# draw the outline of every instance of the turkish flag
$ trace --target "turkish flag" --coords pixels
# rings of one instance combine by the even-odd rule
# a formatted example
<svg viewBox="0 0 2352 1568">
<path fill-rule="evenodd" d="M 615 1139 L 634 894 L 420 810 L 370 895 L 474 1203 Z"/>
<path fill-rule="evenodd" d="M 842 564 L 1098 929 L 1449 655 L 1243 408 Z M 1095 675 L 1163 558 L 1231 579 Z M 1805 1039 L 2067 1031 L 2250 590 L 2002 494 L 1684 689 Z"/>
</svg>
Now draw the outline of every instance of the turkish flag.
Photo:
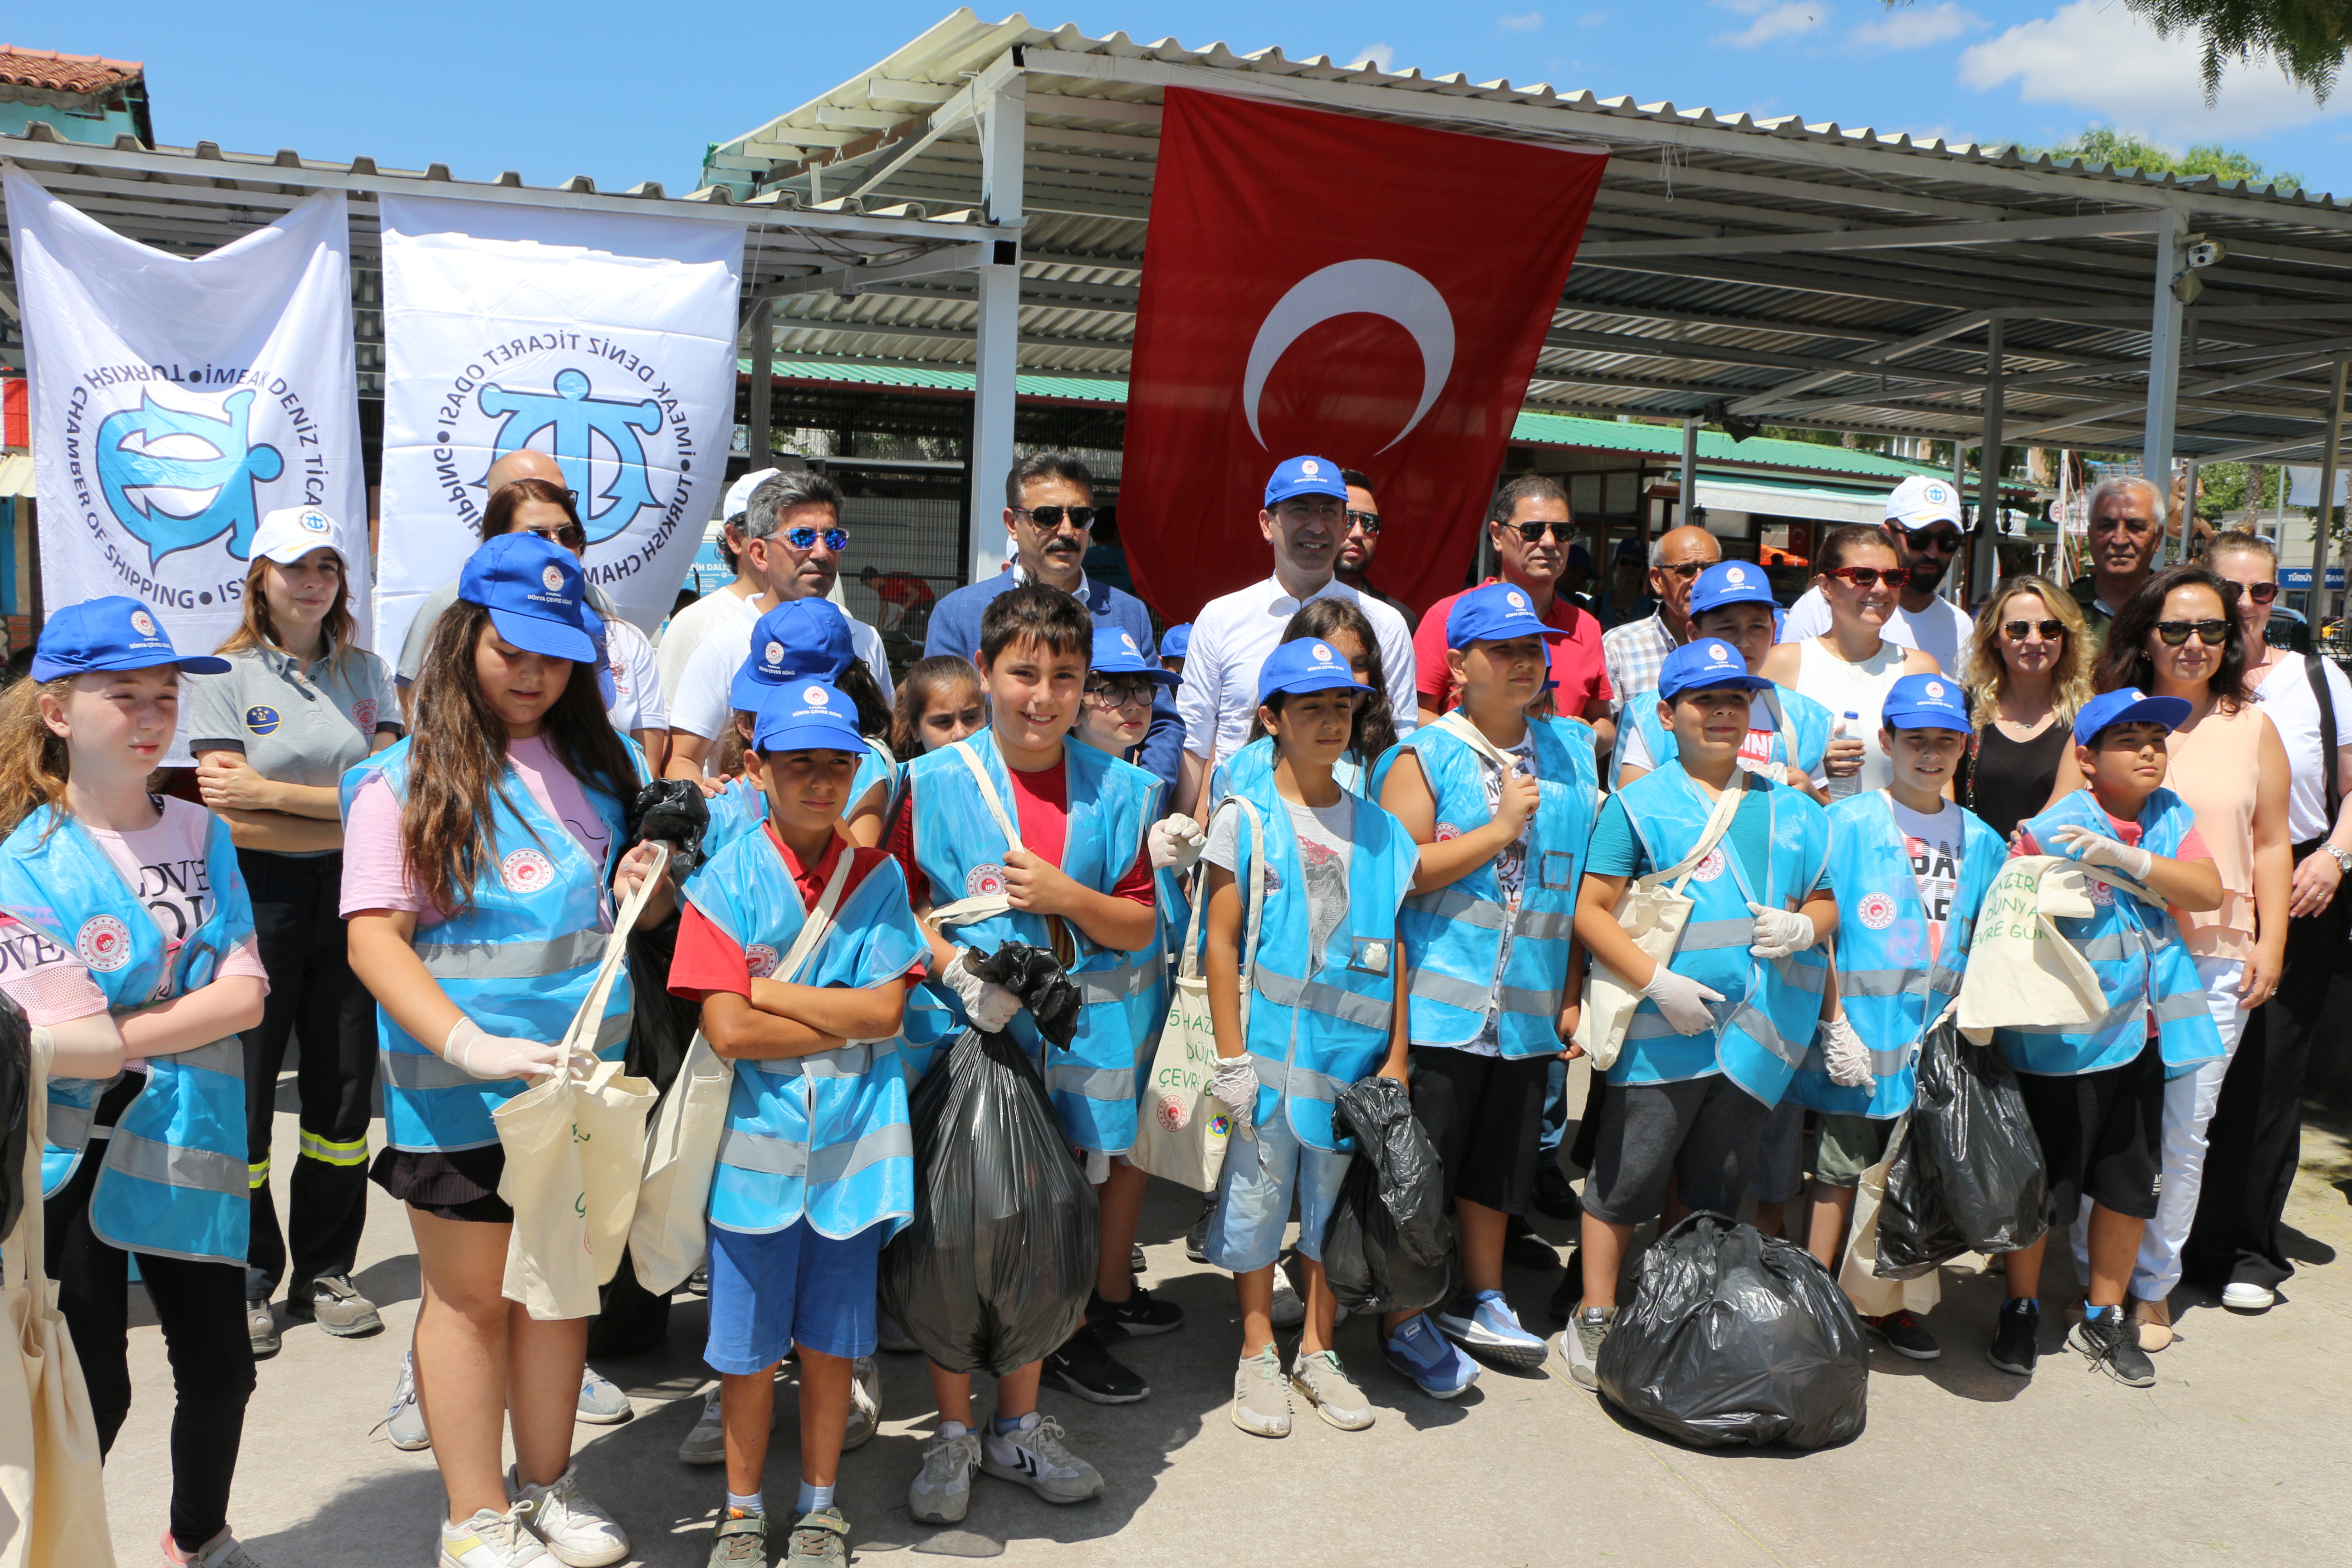
<svg viewBox="0 0 2352 1568">
<path fill-rule="evenodd" d="M 1181 89 L 1167 89 L 1139 308 L 1119 500 L 1120 536 L 1139 590 L 1171 621 L 1190 618 L 1204 601 L 1270 574 L 1273 556 L 1257 521 L 1266 480 L 1281 459 L 1308 454 L 1368 473 L 1384 520 L 1371 580 L 1420 608 L 1462 587 L 1510 432 L 1607 162 L 1604 154 L 1520 143 Z"/>
</svg>

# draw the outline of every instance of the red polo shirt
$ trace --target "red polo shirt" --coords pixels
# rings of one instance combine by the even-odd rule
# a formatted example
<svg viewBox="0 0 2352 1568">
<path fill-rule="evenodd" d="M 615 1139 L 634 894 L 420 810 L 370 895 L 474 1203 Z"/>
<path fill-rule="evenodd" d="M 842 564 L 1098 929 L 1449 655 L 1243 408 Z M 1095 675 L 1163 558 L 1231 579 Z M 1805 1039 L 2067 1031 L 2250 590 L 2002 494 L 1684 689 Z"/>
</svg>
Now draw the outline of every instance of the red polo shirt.
<svg viewBox="0 0 2352 1568">
<path fill-rule="evenodd" d="M 1601 627 L 1593 616 L 1558 593 L 1542 618 L 1547 626 L 1570 634 L 1551 644 L 1551 677 L 1558 686 L 1553 694 L 1558 713 L 1582 720 L 1589 702 L 1609 703 L 1614 700 L 1601 648 Z M 1422 705 L 1442 714 L 1453 705 L 1454 694 L 1447 661 L 1446 619 L 1459 594 L 1435 602 L 1423 616 L 1413 638 L 1418 697 Z"/>
</svg>

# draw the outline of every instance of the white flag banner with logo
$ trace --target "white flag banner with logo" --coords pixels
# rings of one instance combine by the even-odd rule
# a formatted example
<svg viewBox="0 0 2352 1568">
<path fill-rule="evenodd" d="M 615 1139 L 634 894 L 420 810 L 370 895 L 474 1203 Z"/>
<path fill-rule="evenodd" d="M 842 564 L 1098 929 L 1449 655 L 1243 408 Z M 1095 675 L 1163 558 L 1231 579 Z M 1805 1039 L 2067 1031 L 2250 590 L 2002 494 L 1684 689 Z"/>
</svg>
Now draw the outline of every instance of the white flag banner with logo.
<svg viewBox="0 0 2352 1568">
<path fill-rule="evenodd" d="M 667 616 L 719 498 L 734 421 L 737 313 L 744 230 L 733 224 L 385 195 L 381 200 L 387 379 L 377 614 L 388 647 L 397 649 L 418 601 L 455 575 L 478 542 L 488 470 L 498 458 L 528 446 L 559 462 L 587 533 L 586 578 L 648 633 Z"/>
<path fill-rule="evenodd" d="M 176 257 L 121 237 L 11 168 L 5 172 L 5 194 L 26 330 L 45 603 L 54 607 L 115 594 L 150 603 L 182 653 L 210 653 L 241 621 L 250 545 L 259 519 L 278 508 L 317 507 L 341 526 L 360 644 L 371 647 L 367 523 L 356 394 L 345 195 L 339 192 L 309 196 L 275 222 L 199 258 Z"/>
</svg>

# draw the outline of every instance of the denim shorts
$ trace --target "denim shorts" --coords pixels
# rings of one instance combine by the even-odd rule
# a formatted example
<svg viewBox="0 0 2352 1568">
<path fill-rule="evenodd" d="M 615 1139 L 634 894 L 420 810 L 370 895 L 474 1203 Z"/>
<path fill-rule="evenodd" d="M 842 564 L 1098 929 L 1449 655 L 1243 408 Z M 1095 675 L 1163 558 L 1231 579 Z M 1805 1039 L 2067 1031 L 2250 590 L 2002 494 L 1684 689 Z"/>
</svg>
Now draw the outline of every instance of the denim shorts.
<svg viewBox="0 0 2352 1568">
<path fill-rule="evenodd" d="M 877 1340 L 876 1296 L 878 1254 L 889 1226 L 880 1222 L 846 1239 L 835 1240 L 813 1230 L 804 1217 L 781 1231 L 753 1235 L 709 1226 L 709 1332 L 704 1360 L 718 1373 L 740 1375 L 757 1374 L 781 1361 L 795 1342 L 823 1353 L 847 1358 L 873 1354 Z"/>
<path fill-rule="evenodd" d="M 1204 1249 L 1210 1263 L 1237 1275 L 1264 1268 L 1276 1261 L 1295 1194 L 1301 1217 L 1297 1251 L 1307 1259 L 1319 1261 L 1323 1238 L 1353 1155 L 1304 1145 L 1281 1110 L 1255 1130 L 1255 1141 L 1237 1134 L 1229 1141 Z"/>
</svg>

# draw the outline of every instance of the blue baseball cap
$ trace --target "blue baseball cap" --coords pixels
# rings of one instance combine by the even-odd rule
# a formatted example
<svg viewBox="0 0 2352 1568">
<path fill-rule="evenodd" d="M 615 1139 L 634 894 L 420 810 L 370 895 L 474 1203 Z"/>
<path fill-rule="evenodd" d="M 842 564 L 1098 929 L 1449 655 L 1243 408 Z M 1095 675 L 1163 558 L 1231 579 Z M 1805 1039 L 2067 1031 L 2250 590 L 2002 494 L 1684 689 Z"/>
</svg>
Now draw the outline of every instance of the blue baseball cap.
<svg viewBox="0 0 2352 1568">
<path fill-rule="evenodd" d="M 1185 657 L 1192 629 L 1192 623 L 1183 623 L 1167 628 L 1160 638 L 1160 653 L 1163 658 L 1181 658 Z"/>
<path fill-rule="evenodd" d="M 1570 632 L 1547 626 L 1537 614 L 1525 590 L 1499 580 L 1462 594 L 1454 601 L 1445 622 L 1446 645 L 1449 649 L 1462 649 L 1475 642 L 1506 640 L 1533 635 L 1555 641 L 1570 637 Z"/>
<path fill-rule="evenodd" d="M 211 674 L 229 670 L 229 660 L 211 656 L 179 656 L 152 610 L 142 601 L 125 596 L 103 596 L 66 606 L 49 616 L 38 638 L 29 677 L 38 683 L 88 672 L 140 669 L 171 664 L 186 673 Z"/>
<path fill-rule="evenodd" d="M 814 597 L 782 603 L 763 614 L 753 626 L 747 657 L 730 682 L 730 703 L 734 710 L 759 712 L 772 689 L 809 677 L 829 684 L 836 681 L 856 658 L 848 620 L 840 608 L 825 599 Z"/>
<path fill-rule="evenodd" d="M 1323 458 L 1297 457 L 1283 461 L 1276 469 L 1265 490 L 1265 506 L 1269 509 L 1287 500 L 1302 495 L 1331 496 L 1345 502 L 1347 492 L 1339 466 Z"/>
<path fill-rule="evenodd" d="M 467 560 L 459 578 L 458 599 L 485 606 L 499 635 L 514 647 L 547 657 L 603 666 L 603 621 L 586 603 L 584 579 L 574 555 L 534 533 L 506 534 L 485 542 Z"/>
<path fill-rule="evenodd" d="M 1889 688 L 1881 709 L 1883 723 L 1897 730 L 1937 728 L 1967 732 L 1973 730 L 1965 691 L 1952 678 L 1939 674 L 1916 674 L 1901 678 Z"/>
<path fill-rule="evenodd" d="M 1145 676 L 1158 684 L 1173 687 L 1180 678 L 1166 669 L 1140 646 L 1131 633 L 1113 626 L 1097 626 L 1093 635 L 1091 670 L 1097 674 L 1130 674 Z"/>
<path fill-rule="evenodd" d="M 1661 698 L 1670 701 L 1685 691 L 1738 688 L 1756 690 L 1772 685 L 1769 679 L 1750 673 L 1739 650 L 1721 638 L 1701 637 L 1669 654 L 1661 666 L 1657 689 Z"/>
<path fill-rule="evenodd" d="M 753 727 L 753 747 L 764 755 L 803 750 L 830 750 L 863 754 L 871 749 L 856 729 L 856 706 L 835 686 L 820 680 L 805 679 L 765 689 L 766 700 L 758 710 Z"/>
<path fill-rule="evenodd" d="M 2137 689 L 2124 689 L 2097 695 L 2078 711 L 2073 729 L 2077 744 L 2091 744 L 2102 730 L 2123 722 L 2151 721 L 2161 724 L 2168 731 L 2177 729 L 2189 715 L 2192 707 L 2186 699 L 2147 695 Z"/>
<path fill-rule="evenodd" d="M 1263 662 L 1258 681 L 1258 702 L 1264 704 L 1276 693 L 1301 694 L 1329 689 L 1349 689 L 1369 693 L 1371 689 L 1355 679 L 1351 665 L 1328 643 L 1318 638 L 1301 638 L 1282 644 Z"/>
<path fill-rule="evenodd" d="M 604 618 L 591 605 L 584 608 L 584 621 L 594 647 L 599 695 L 604 705 L 609 709 L 615 702 L 617 690 Z"/>
<path fill-rule="evenodd" d="M 1712 609 L 1738 603 L 1755 603 L 1776 608 L 1777 604 L 1763 569 L 1755 563 L 1726 561 L 1706 568 L 1696 579 L 1692 589 L 1688 613 L 1692 617 Z"/>
</svg>

